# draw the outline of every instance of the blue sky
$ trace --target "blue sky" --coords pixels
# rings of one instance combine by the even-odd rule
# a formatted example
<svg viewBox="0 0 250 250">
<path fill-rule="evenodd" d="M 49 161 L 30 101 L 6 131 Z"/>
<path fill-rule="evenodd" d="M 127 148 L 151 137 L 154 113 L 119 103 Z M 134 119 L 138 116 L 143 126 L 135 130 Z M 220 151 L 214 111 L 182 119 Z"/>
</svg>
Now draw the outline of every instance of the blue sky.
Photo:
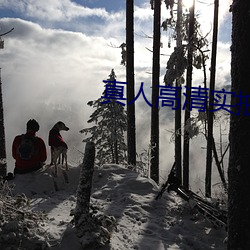
<svg viewBox="0 0 250 250">
<path fill-rule="evenodd" d="M 77 1 L 65 0 L 37 1 L 29 0 L 25 1 L 9 0 L 11 1 L 3 0 L 0 4 L 0 17 L 20 18 L 29 21 L 39 24 L 43 27 L 68 30 L 73 31 L 78 31 L 90 34 L 97 33 L 102 26 L 112 22 L 125 21 L 125 0 L 112 1 L 110 0 L 106 1 L 102 0 L 87 0 Z M 149 2 L 142 0 L 135 0 L 135 6 L 144 6 L 149 7 Z M 144 17 L 148 18 L 147 13 Z M 144 15 L 141 11 L 140 15 Z"/>
<path fill-rule="evenodd" d="M 59 120 L 64 121 L 71 129 L 65 136 L 73 154 L 76 147 L 82 151 L 82 135 L 78 134 L 82 128 L 88 126 L 86 122 L 93 111 L 87 105 L 88 101 L 97 99 L 101 96 L 104 89 L 102 81 L 108 78 L 111 69 L 115 70 L 118 81 L 125 81 L 125 67 L 120 65 L 121 57 L 121 50 L 117 47 L 125 41 L 125 1 L 115 0 L 84 0 L 80 1 L 62 0 L 0 0 L 0 32 L 2 33 L 14 27 L 13 32 L 4 37 L 5 47 L 0 53 L 0 65 L 2 69 L 3 95 L 5 114 L 7 148 L 9 165 L 13 167 L 13 163 L 10 150 L 14 134 L 24 132 L 26 120 L 34 118 L 40 122 L 41 128 L 38 134 L 46 140 L 49 128 Z M 152 35 L 153 12 L 150 7 L 149 0 L 135 0 L 135 78 L 137 91 L 141 82 L 144 82 L 145 90 L 150 101 L 152 61 L 152 53 L 147 49 L 152 49 L 152 39 L 144 37 Z M 230 29 L 231 15 L 228 11 L 231 0 L 225 0 L 220 3 L 220 22 L 217 65 L 217 82 L 219 87 L 230 83 Z M 150 136 L 150 108 L 140 97 L 136 102 L 136 113 L 138 148 L 138 153 L 148 145 Z M 197 3 L 197 11 L 204 34 L 212 30 L 213 1 L 211 0 L 206 4 Z M 172 124 L 169 124 L 168 112 L 161 111 L 160 115 L 162 146 L 163 153 L 160 160 L 165 163 L 166 155 L 165 148 L 169 146 L 169 139 L 171 135 Z M 169 55 L 173 50 L 175 44 L 174 40 L 171 48 L 167 47 L 168 39 L 167 34 L 162 32 L 162 44 L 161 53 Z M 161 84 L 165 73 L 168 57 L 161 56 Z M 195 72 L 193 76 L 195 84 L 203 84 L 203 72 Z M 168 15 L 164 2 L 162 8 L 162 20 Z M 173 154 L 170 150 L 168 160 L 172 161 Z M 207 73 L 209 78 L 209 61 L 207 67 Z M 211 43 L 211 34 L 207 36 Z"/>
<path fill-rule="evenodd" d="M 108 1 L 102 0 L 81 0 L 77 1 L 73 1 L 80 5 L 86 6 L 90 8 L 104 8 L 108 11 L 110 12 L 114 11 L 118 11 L 123 9 L 125 8 L 126 0 L 119 0 L 115 1 L 109 0 Z"/>
</svg>

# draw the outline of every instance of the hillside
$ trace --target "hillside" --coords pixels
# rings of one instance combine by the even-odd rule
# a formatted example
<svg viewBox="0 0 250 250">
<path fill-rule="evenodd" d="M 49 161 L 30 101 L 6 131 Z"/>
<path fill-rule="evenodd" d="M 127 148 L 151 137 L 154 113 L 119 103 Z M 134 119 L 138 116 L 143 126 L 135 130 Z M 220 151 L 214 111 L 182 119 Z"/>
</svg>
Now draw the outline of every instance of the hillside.
<svg viewBox="0 0 250 250">
<path fill-rule="evenodd" d="M 94 207 L 104 214 L 115 217 L 116 223 L 116 228 L 112 233 L 110 244 L 103 249 L 114 250 L 132 249 L 151 250 L 191 250 L 226 249 L 226 245 L 222 243 L 226 236 L 225 229 L 214 229 L 211 224 L 190 208 L 188 204 L 175 194 L 165 192 L 160 200 L 154 200 L 159 190 L 148 179 L 141 177 L 135 172 L 117 165 L 106 165 L 95 170 L 94 175 L 91 202 Z M 12 209 L 16 204 L 9 204 L 2 202 L 1 206 L 3 213 L 0 234 L 0 249 L 8 250 L 15 245 L 20 247 L 15 249 L 47 249 L 66 250 L 71 249 L 78 250 L 82 249 L 79 241 L 70 222 L 73 217 L 69 215 L 76 203 L 75 193 L 79 177 L 79 167 L 70 167 L 69 176 L 69 184 L 65 184 L 60 171 L 57 180 L 59 191 L 55 191 L 52 177 L 49 169 L 43 172 L 18 176 L 2 188 L 2 193 L 13 195 L 24 193 L 22 200 L 25 205 L 17 209 Z M 20 211 L 26 212 L 20 219 Z M 40 212 L 33 215 L 33 211 Z M 30 197 L 27 201 L 25 197 Z"/>
</svg>

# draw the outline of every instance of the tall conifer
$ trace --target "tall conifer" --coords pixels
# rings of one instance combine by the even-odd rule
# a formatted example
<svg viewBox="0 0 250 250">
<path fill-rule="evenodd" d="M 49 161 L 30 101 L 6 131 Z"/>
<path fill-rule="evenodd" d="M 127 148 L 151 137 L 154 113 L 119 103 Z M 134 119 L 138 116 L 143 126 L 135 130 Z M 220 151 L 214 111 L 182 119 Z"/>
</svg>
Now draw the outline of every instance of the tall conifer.
<svg viewBox="0 0 250 250">
<path fill-rule="evenodd" d="M 124 134 L 127 128 L 127 117 L 126 112 L 123 105 L 117 103 L 116 99 L 109 99 L 108 103 L 103 104 L 101 103 L 107 100 L 100 97 L 100 98 L 94 101 L 90 101 L 86 104 L 96 109 L 90 116 L 88 123 L 94 123 L 95 125 L 89 128 L 85 128 L 80 131 L 86 135 L 90 134 L 91 136 L 85 139 L 84 138 L 84 143 L 90 141 L 95 143 L 96 147 L 96 156 L 97 164 L 101 165 L 105 163 L 122 163 L 126 161 L 126 157 L 127 147 L 124 141 Z M 113 85 L 116 78 L 114 70 L 112 69 L 106 84 Z"/>
</svg>

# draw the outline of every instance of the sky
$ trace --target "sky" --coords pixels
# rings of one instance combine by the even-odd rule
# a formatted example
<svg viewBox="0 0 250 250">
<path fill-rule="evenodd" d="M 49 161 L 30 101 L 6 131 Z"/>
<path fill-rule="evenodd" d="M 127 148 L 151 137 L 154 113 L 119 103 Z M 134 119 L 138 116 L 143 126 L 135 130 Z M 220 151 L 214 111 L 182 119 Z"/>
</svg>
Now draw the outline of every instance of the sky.
<svg viewBox="0 0 250 250">
<path fill-rule="evenodd" d="M 14 164 L 11 154 L 11 146 L 15 135 L 25 132 L 26 122 L 32 118 L 37 119 L 41 128 L 38 134 L 47 142 L 49 129 L 58 121 L 62 120 L 70 127 L 70 131 L 61 133 L 69 145 L 69 159 L 72 165 L 78 163 L 83 151 L 83 135 L 78 132 L 88 125 L 87 120 L 94 110 L 87 105 L 88 101 L 98 99 L 104 90 L 103 80 L 107 79 L 112 69 L 114 68 L 118 81 L 125 81 L 125 67 L 121 65 L 121 51 L 118 47 L 125 41 L 125 1 L 118 1 L 88 0 L 82 1 L 60 0 L 47 0 L 43 1 L 29 0 L 0 0 L 0 34 L 4 33 L 13 28 L 12 32 L 3 37 L 5 44 L 4 49 L 0 50 L 0 62 L 2 81 L 7 157 L 8 169 L 12 171 Z M 150 102 L 152 59 L 152 40 L 153 12 L 150 7 L 150 0 L 135 0 L 134 14 L 135 18 L 135 73 L 136 91 L 138 91 L 141 82 L 144 82 L 145 92 Z M 230 83 L 230 63 L 231 13 L 228 12 L 231 0 L 225 0 L 220 4 L 219 21 L 219 35 L 216 79 L 218 88 Z M 170 141 L 173 126 L 172 122 L 173 114 L 168 108 L 160 111 L 161 136 L 160 153 L 161 168 L 165 169 L 172 164 L 174 157 L 173 145 Z M 150 109 L 143 99 L 139 98 L 136 102 L 137 148 L 138 153 L 148 147 L 150 135 Z M 207 37 L 211 46 L 211 34 L 213 22 L 213 1 L 196 1 L 196 10 L 204 34 L 209 33 Z M 167 32 L 162 32 L 161 40 L 163 45 L 161 49 L 161 85 L 166 69 L 166 63 L 174 47 L 174 40 L 170 49 L 167 45 L 168 41 Z M 195 72 L 193 76 L 195 84 L 202 84 L 202 72 Z M 169 15 L 163 2 L 162 9 L 162 21 Z M 199 165 L 204 161 L 203 157 L 193 163 Z M 194 149 L 202 147 L 194 141 Z M 205 147 L 205 140 L 198 140 Z M 207 62 L 207 69 L 211 63 Z"/>
</svg>

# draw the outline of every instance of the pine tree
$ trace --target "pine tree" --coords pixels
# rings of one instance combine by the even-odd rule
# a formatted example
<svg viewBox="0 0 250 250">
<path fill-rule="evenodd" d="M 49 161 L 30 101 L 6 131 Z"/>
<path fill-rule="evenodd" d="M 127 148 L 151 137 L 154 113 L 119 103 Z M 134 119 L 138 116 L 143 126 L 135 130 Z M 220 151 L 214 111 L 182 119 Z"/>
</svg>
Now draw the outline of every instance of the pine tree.
<svg viewBox="0 0 250 250">
<path fill-rule="evenodd" d="M 182 159 L 181 150 L 182 149 L 181 144 L 182 142 L 180 133 L 175 133 L 175 153 L 176 173 L 177 177 L 182 183 L 182 167 L 181 163 Z M 182 15 L 183 15 L 182 6 L 182 0 L 178 0 L 177 7 L 177 13 L 176 28 L 175 26 L 176 32 L 176 47 L 178 48 L 182 47 L 182 24 L 183 20 Z M 182 113 L 181 109 L 176 109 L 175 112 L 175 130 L 180 131 L 181 131 L 181 123 Z M 181 104 L 181 91 L 180 88 L 177 92 L 177 98 L 179 98 L 180 106 Z M 175 84 L 177 88 L 181 86 L 181 83 L 179 79 L 176 79 Z M 175 105 L 177 106 L 177 102 Z"/>
<path fill-rule="evenodd" d="M 189 141 L 193 136 L 193 132 L 188 130 L 190 127 L 190 122 L 193 118 L 190 111 L 190 100 L 189 98 L 192 85 L 192 77 L 193 67 L 203 70 L 204 78 L 204 86 L 206 89 L 206 72 L 205 63 L 208 57 L 204 52 L 208 52 L 207 48 L 208 44 L 206 37 L 203 37 L 200 31 L 200 25 L 194 14 L 195 0 L 193 0 L 193 4 L 190 8 L 189 13 L 183 13 L 182 0 L 177 0 L 177 11 L 174 10 L 175 1 L 171 0 L 165 2 L 166 8 L 170 10 L 170 17 L 165 20 L 162 24 L 164 30 L 167 31 L 170 29 L 174 30 L 173 34 L 169 36 L 169 40 L 168 47 L 171 47 L 171 40 L 173 37 L 176 41 L 176 46 L 167 63 L 166 72 L 164 79 L 165 84 L 175 85 L 175 87 L 181 87 L 181 85 L 185 83 L 184 77 L 183 76 L 187 69 L 186 80 L 186 87 L 187 85 L 186 95 L 185 118 L 184 129 L 182 129 L 181 120 L 182 122 L 182 112 L 181 108 L 175 109 L 175 132 L 174 136 L 175 144 L 175 153 L 176 173 L 178 178 L 182 181 L 185 188 L 189 188 L 189 154 L 190 148 Z M 182 106 L 181 103 L 181 90 L 177 90 L 176 105 Z M 182 149 L 181 144 L 182 140 L 181 135 L 183 135 L 183 177 L 182 175 L 182 155 L 181 153 Z"/>
<path fill-rule="evenodd" d="M 191 93 L 192 84 L 193 64 L 193 54 L 194 48 L 192 45 L 193 40 L 194 36 L 195 20 L 195 1 L 193 0 L 193 4 L 192 5 L 189 9 L 189 13 L 188 36 L 188 43 L 189 43 L 187 55 L 187 62 L 186 83 L 187 89 L 186 91 L 187 95 L 186 99 L 187 103 L 185 110 L 185 118 L 184 116 L 185 123 L 185 127 L 189 125 L 190 123 L 190 119 L 191 113 L 190 109 L 191 99 L 190 95 Z M 187 189 L 189 189 L 189 161 L 190 141 L 190 135 L 188 131 L 189 130 L 184 129 L 183 151 L 183 186 Z"/>
<path fill-rule="evenodd" d="M 85 142 L 94 142 L 96 146 L 96 158 L 97 164 L 101 165 L 105 163 L 115 163 L 117 164 L 125 162 L 126 156 L 127 147 L 124 141 L 124 132 L 126 132 L 127 126 L 127 116 L 126 112 L 121 104 L 117 103 L 115 99 L 110 99 L 109 103 L 102 104 L 106 99 L 100 98 L 94 101 L 90 101 L 86 104 L 96 109 L 91 115 L 87 123 L 95 123 L 95 125 L 89 128 L 85 128 L 80 131 L 86 135 L 91 133 L 91 136 L 83 140 Z M 112 68 L 107 84 L 112 85 L 116 78 L 114 70 Z"/>
</svg>

